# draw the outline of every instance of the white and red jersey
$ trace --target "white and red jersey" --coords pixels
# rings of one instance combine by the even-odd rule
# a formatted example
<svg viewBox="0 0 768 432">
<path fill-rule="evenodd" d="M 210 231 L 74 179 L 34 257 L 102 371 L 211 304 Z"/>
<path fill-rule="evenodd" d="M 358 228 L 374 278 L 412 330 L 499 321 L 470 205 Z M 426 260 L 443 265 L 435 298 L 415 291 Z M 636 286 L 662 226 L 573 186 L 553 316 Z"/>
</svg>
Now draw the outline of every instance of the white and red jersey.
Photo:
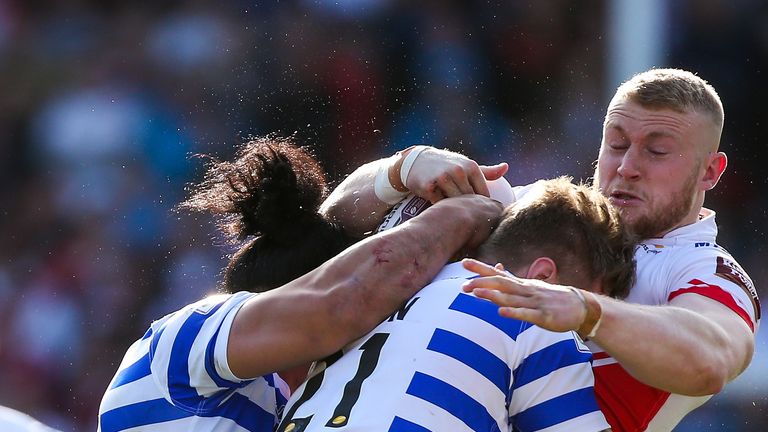
<svg viewBox="0 0 768 432">
<path fill-rule="evenodd" d="M 677 296 L 688 293 L 702 295 L 722 303 L 743 319 L 752 330 L 756 331 L 760 317 L 760 305 L 754 285 L 748 276 L 728 252 L 716 244 L 717 229 L 714 212 L 704 208 L 698 222 L 676 229 L 661 238 L 645 240 L 636 249 L 637 279 L 627 298 L 626 302 L 653 305 L 665 305 Z M 594 343 L 588 343 L 594 354 L 593 365 L 596 383 L 595 388 L 599 403 L 614 432 L 669 431 L 688 413 L 705 402 L 711 396 L 693 397 L 679 395 L 656 389 L 641 383 L 632 377 L 612 358 Z"/>
</svg>

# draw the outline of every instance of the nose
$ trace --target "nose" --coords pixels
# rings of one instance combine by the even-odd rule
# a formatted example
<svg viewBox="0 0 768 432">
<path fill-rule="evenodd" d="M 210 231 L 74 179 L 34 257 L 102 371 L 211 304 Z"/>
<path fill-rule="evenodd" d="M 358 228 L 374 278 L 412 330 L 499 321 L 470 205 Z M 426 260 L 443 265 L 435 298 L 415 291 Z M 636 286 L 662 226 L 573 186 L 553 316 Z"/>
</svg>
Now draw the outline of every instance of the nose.
<svg viewBox="0 0 768 432">
<path fill-rule="evenodd" d="M 636 154 L 638 150 L 635 150 L 634 146 L 630 146 L 622 156 L 617 172 L 622 178 L 629 180 L 636 179 L 640 177 L 639 155 Z"/>
</svg>

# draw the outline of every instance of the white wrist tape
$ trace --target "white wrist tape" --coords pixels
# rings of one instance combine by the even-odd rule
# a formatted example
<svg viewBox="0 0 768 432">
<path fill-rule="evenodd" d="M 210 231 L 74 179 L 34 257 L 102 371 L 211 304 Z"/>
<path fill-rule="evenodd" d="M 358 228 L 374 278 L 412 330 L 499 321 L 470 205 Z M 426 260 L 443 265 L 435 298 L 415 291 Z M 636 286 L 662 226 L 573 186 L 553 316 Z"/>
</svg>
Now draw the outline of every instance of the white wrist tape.
<svg viewBox="0 0 768 432">
<path fill-rule="evenodd" d="M 590 332 L 587 336 L 588 339 L 591 339 L 595 337 L 598 329 L 601 323 L 602 319 L 602 314 L 601 314 L 594 326 Z"/>
<path fill-rule="evenodd" d="M 388 172 L 389 168 L 397 156 L 393 156 L 389 159 L 391 163 L 385 163 L 381 164 L 376 174 L 374 184 L 374 193 L 378 199 L 388 204 L 393 205 L 399 202 L 409 194 L 408 191 L 401 192 L 396 190 L 391 184 L 389 180 L 389 176 Z"/>
<path fill-rule="evenodd" d="M 407 187 L 407 178 L 414 163 L 418 157 L 422 152 L 431 147 L 423 145 L 420 145 L 413 147 L 405 157 L 401 166 L 400 173 L 400 178 L 403 185 Z"/>
</svg>

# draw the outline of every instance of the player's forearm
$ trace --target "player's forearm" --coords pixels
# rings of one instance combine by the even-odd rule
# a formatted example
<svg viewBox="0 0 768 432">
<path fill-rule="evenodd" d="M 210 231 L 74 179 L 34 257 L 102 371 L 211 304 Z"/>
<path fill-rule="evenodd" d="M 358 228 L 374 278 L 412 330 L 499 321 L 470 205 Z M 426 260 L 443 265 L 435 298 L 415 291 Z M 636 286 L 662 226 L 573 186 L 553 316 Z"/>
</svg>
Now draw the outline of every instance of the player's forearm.
<svg viewBox="0 0 768 432">
<path fill-rule="evenodd" d="M 476 246 L 488 235 L 498 219 L 501 209 L 497 203 L 481 196 L 474 195 L 443 200 L 419 216 L 396 228 L 355 244 L 317 269 L 284 286 L 258 296 L 243 307 L 235 319 L 230 334 L 228 357 L 232 371 L 241 378 L 249 378 L 292 367 L 327 356 L 371 330 L 434 277 L 441 267 L 465 244 Z"/>
<path fill-rule="evenodd" d="M 372 231 L 383 218 L 391 206 L 377 198 L 374 191 L 374 180 L 379 167 L 383 164 L 387 163 L 387 159 L 381 159 L 361 166 L 346 178 L 331 194 L 322 205 L 320 211 L 334 221 L 340 224 L 349 235 L 360 238 L 366 233 Z"/>
<path fill-rule="evenodd" d="M 730 338 L 720 325 L 703 315 L 686 308 L 671 306 L 644 306 L 626 303 L 602 297 L 603 316 L 599 330 L 593 340 L 621 364 L 631 374 L 640 381 L 651 386 L 675 393 L 696 396 L 718 393 L 727 382 L 741 372 L 748 362 L 744 360 L 748 347 L 734 346 L 741 343 L 739 339 Z"/>
<path fill-rule="evenodd" d="M 442 201 L 407 223 L 359 243 L 342 254 L 322 272 L 314 283 L 322 287 L 331 287 L 324 296 L 326 314 L 334 319 L 337 331 L 322 333 L 331 337 L 330 346 L 343 345 L 369 331 L 397 309 L 406 300 L 430 281 L 450 258 L 466 244 L 475 246 L 490 233 L 498 218 L 501 208 L 497 203 L 480 196 L 466 196 Z"/>
</svg>

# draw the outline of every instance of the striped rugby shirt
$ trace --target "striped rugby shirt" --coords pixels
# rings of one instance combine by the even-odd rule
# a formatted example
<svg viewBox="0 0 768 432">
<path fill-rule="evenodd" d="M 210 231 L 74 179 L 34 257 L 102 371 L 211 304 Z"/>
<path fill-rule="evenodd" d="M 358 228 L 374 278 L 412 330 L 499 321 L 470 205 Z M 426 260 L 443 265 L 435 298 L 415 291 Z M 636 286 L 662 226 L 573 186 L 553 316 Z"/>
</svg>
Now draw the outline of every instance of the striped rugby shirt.
<svg viewBox="0 0 768 432">
<path fill-rule="evenodd" d="M 277 423 L 278 412 L 285 404 L 288 391 L 284 382 L 275 373 L 250 380 L 242 380 L 234 376 L 228 366 L 226 357 L 228 336 L 234 316 L 242 305 L 256 294 L 244 292 L 234 294 L 214 295 L 187 306 L 154 322 L 146 333 L 129 348 L 102 400 L 99 412 L 98 427 L 100 432 L 129 431 L 219 431 L 228 432 L 255 431 L 262 432 L 273 431 Z"/>
<path fill-rule="evenodd" d="M 524 322 L 501 317 L 495 304 L 461 292 L 462 283 L 476 275 L 464 269 L 459 262 L 445 267 L 433 282 L 415 295 L 401 308 L 367 335 L 344 348 L 343 352 L 317 363 L 308 380 L 291 397 L 278 431 L 294 432 L 311 431 L 524 431 L 599 431 L 609 427 L 597 405 L 594 394 L 589 351 L 572 332 L 560 333 L 550 332 Z"/>
</svg>

